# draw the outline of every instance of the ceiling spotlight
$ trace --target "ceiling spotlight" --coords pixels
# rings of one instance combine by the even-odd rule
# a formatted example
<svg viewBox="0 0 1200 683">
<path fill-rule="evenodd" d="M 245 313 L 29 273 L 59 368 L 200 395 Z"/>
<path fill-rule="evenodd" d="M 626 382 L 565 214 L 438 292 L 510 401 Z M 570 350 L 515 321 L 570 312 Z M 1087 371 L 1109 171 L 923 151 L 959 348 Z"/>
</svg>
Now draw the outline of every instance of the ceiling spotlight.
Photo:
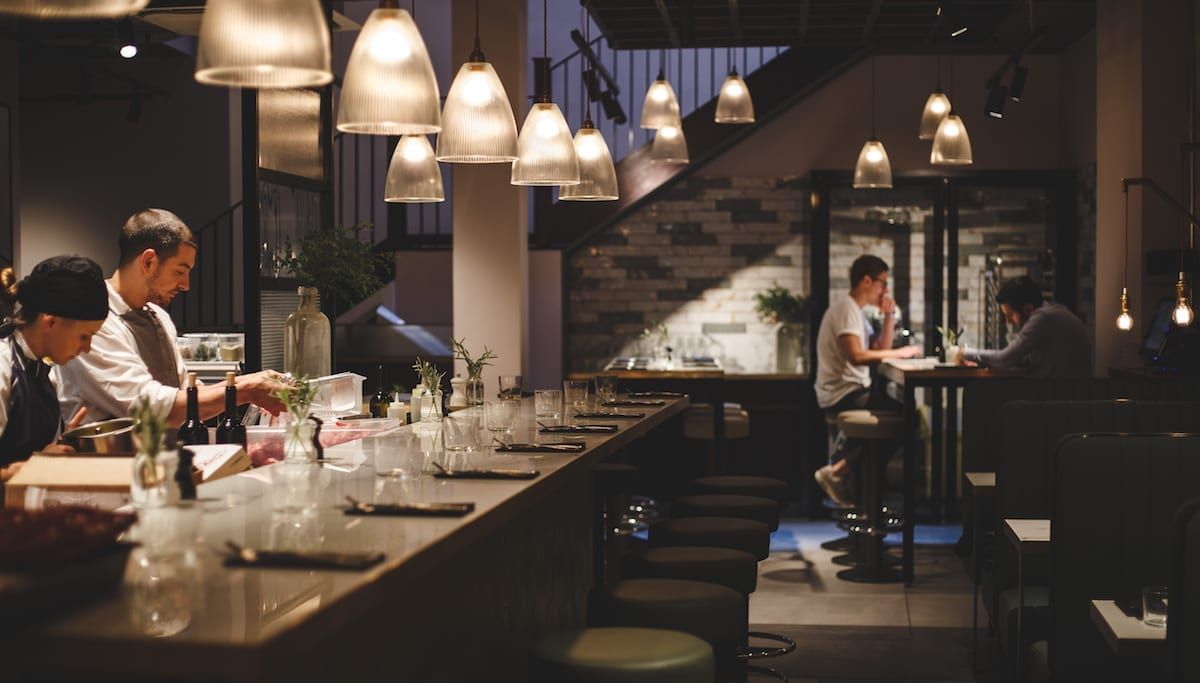
<svg viewBox="0 0 1200 683">
<path fill-rule="evenodd" d="M 957 37 L 967 32 L 968 27 L 964 26 L 952 32 L 951 35 L 953 37 Z"/>
<path fill-rule="evenodd" d="M 1016 64 L 1009 90 L 1009 98 L 1017 102 L 1021 101 L 1022 94 L 1024 89 L 1028 72 L 1028 68 Z"/>
<path fill-rule="evenodd" d="M 990 89 L 987 101 L 986 109 L 986 113 L 993 118 L 1002 119 L 1003 115 L 1004 104 L 1007 97 L 1008 91 L 1003 85 L 996 84 Z"/>
<path fill-rule="evenodd" d="M 119 55 L 126 59 L 131 59 L 138 54 L 138 50 L 132 21 L 127 17 L 118 23 Z"/>
<path fill-rule="evenodd" d="M 605 90 L 601 95 L 600 102 L 605 115 L 606 119 L 612 120 L 618 125 L 624 125 L 627 121 L 627 117 L 616 95 L 610 90 Z"/>
</svg>

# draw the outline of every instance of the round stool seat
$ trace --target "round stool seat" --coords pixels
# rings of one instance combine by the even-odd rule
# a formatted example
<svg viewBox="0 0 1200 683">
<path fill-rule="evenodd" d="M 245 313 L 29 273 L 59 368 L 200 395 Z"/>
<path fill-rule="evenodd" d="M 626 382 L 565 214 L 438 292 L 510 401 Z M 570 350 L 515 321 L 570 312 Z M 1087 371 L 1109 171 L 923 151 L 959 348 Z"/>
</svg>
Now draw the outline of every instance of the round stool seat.
<svg viewBox="0 0 1200 683">
<path fill-rule="evenodd" d="M 605 491 L 612 492 L 621 492 L 631 490 L 635 486 L 639 472 L 638 468 L 632 465 L 617 463 L 599 463 L 594 466 L 593 475 L 596 486 Z"/>
<path fill-rule="evenodd" d="M 766 524 L 772 532 L 777 530 L 780 522 L 779 504 L 773 499 L 755 496 L 724 494 L 702 494 L 681 497 L 675 500 L 671 509 L 672 515 L 676 517 L 728 517 L 754 520 Z"/>
<path fill-rule="evenodd" d="M 892 412 L 872 411 L 864 415 L 860 413 L 844 414 L 839 415 L 838 429 L 848 438 L 884 440 L 897 440 L 902 438 L 904 421 L 902 417 Z"/>
<path fill-rule="evenodd" d="M 644 628 L 608 627 L 558 633 L 539 640 L 530 649 L 530 681 L 534 683 L 559 683 L 563 681 L 577 681 L 581 683 L 711 683 L 715 677 L 712 648 L 704 640 L 684 632 Z"/>
<path fill-rule="evenodd" d="M 714 547 L 680 547 L 651 548 L 640 554 L 626 556 L 622 566 L 622 575 L 632 578 L 659 578 L 701 581 L 723 585 L 745 595 L 755 591 L 757 583 L 757 560 L 755 556 L 742 550 Z"/>
<path fill-rule="evenodd" d="M 684 417 L 683 436 L 689 439 L 712 440 L 714 427 L 713 410 L 712 405 L 700 403 L 690 406 L 685 413 Z M 725 403 L 724 408 L 724 439 L 744 439 L 748 437 L 750 428 L 749 413 L 736 403 Z"/>
<path fill-rule="evenodd" d="M 783 504 L 789 498 L 789 486 L 786 481 L 767 477 L 732 475 L 703 477 L 692 481 L 689 486 L 690 493 L 699 494 L 724 494 L 754 496 L 769 498 Z"/>
<path fill-rule="evenodd" d="M 611 588 L 605 597 L 603 612 L 606 623 L 617 626 L 632 626 L 682 631 L 698 637 L 715 646 L 742 642 L 745 638 L 748 626 L 748 606 L 744 595 L 730 588 L 713 583 L 674 579 L 630 579 L 618 583 Z"/>
<path fill-rule="evenodd" d="M 759 560 L 769 557 L 770 531 L 768 526 L 758 521 L 735 518 L 709 517 L 689 517 L 664 520 L 650 526 L 649 545 L 653 547 L 668 547 L 691 546 L 727 548 L 748 552 Z"/>
</svg>

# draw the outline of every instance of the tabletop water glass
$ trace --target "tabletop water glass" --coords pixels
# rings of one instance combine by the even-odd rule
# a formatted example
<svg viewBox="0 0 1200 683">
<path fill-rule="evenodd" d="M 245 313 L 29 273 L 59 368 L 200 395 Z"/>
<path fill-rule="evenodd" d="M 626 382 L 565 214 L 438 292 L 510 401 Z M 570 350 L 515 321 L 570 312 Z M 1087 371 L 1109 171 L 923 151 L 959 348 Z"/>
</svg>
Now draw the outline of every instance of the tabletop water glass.
<svg viewBox="0 0 1200 683">
<path fill-rule="evenodd" d="M 518 405 L 515 401 L 488 401 L 484 407 L 486 428 L 492 432 L 510 432 L 513 428 Z"/>
<path fill-rule="evenodd" d="M 1145 587 L 1142 591 L 1143 613 L 1143 621 L 1146 625 L 1156 627 L 1166 627 L 1167 623 L 1168 603 L 1168 589 L 1164 587 Z"/>
<path fill-rule="evenodd" d="M 560 419 L 562 412 L 562 404 L 563 394 L 561 390 L 553 389 L 546 389 L 534 391 L 536 417 L 544 419 Z"/>
<path fill-rule="evenodd" d="M 415 478 L 420 476 L 425 458 L 416 436 L 409 429 L 363 440 L 373 442 L 375 472 L 377 476 L 401 479 Z"/>
<path fill-rule="evenodd" d="M 498 397 L 503 400 L 520 400 L 522 396 L 523 386 L 523 379 L 521 375 L 499 375 L 499 392 Z"/>
<path fill-rule="evenodd" d="M 563 394 L 565 407 L 573 408 L 578 410 L 582 410 L 586 408 L 588 393 L 588 381 L 581 381 L 568 380 L 563 382 Z"/>
<path fill-rule="evenodd" d="M 442 431 L 443 448 L 448 452 L 471 452 L 479 449 L 479 432 L 480 426 L 478 416 L 474 415 L 458 415 L 443 420 Z"/>
<path fill-rule="evenodd" d="M 613 375 L 597 375 L 594 379 L 596 398 L 601 403 L 609 402 L 615 399 L 617 391 L 617 386 L 618 378 Z"/>
</svg>

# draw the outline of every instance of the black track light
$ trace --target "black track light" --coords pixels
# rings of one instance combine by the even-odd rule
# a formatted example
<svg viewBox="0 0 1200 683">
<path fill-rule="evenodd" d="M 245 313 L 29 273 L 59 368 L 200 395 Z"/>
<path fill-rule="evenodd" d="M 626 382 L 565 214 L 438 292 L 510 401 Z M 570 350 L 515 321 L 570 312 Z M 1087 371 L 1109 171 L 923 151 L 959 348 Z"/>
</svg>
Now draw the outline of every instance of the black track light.
<svg viewBox="0 0 1200 683">
<path fill-rule="evenodd" d="M 612 120 L 618 125 L 622 125 L 627 122 L 627 117 L 616 96 L 609 90 L 605 90 L 601 95 L 600 101 L 605 115 L 607 119 Z"/>
<path fill-rule="evenodd" d="M 1008 92 L 1007 88 L 1002 85 L 996 84 L 989 91 L 986 108 L 986 113 L 991 117 L 999 119 L 1003 118 L 1003 111 L 1005 102 Z"/>
<path fill-rule="evenodd" d="M 132 59 L 139 53 L 132 21 L 127 17 L 118 23 L 118 34 L 119 52 L 120 56 L 126 59 Z"/>
<path fill-rule="evenodd" d="M 586 69 L 583 75 L 588 98 L 592 103 L 600 100 L 602 95 L 600 79 L 594 69 Z"/>
<path fill-rule="evenodd" d="M 1027 67 L 1016 65 L 1014 71 L 1011 83 L 1009 89 L 1009 98 L 1017 102 L 1021 101 L 1022 94 L 1026 82 L 1028 71 Z"/>
</svg>

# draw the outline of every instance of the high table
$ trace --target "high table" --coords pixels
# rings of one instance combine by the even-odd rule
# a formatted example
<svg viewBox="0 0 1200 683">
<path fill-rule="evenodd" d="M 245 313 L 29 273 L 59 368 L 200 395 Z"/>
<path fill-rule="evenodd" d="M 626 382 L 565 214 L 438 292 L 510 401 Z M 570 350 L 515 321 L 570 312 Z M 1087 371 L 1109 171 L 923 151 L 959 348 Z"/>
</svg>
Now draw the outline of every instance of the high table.
<svg viewBox="0 0 1200 683">
<path fill-rule="evenodd" d="M 1050 553 L 1051 535 L 1051 522 L 1047 519 L 1004 519 L 1004 534 L 1017 551 L 1018 564 L 1017 579 L 1018 599 L 1017 603 L 1016 656 L 1018 677 L 1024 670 L 1025 648 L 1024 649 L 1023 615 L 1025 604 L 1024 562 L 1025 556 L 1044 555 Z"/>
<path fill-rule="evenodd" d="M 1144 656 L 1164 656 L 1168 653 L 1165 627 L 1148 626 L 1139 619 L 1126 615 L 1113 600 L 1091 600 L 1090 617 L 1112 650 L 1116 655 L 1133 657 Z"/>
<path fill-rule="evenodd" d="M 903 408 L 905 431 L 904 460 L 903 509 L 904 516 L 902 565 L 905 584 L 912 584 L 915 519 L 916 459 L 918 449 L 919 431 L 916 390 L 920 388 L 931 390 L 931 504 L 935 520 L 941 520 L 943 513 L 943 491 L 949 504 L 948 511 L 953 515 L 958 479 L 956 472 L 957 417 L 958 413 L 957 389 L 971 383 L 995 378 L 1021 376 L 1018 372 L 983 368 L 935 365 L 928 360 L 896 360 L 880 363 L 879 375 L 903 388 Z M 945 412 L 942 406 L 941 393 L 943 389 L 949 389 Z"/>
<path fill-rule="evenodd" d="M 143 568 L 136 559 L 128 567 L 125 587 L 116 595 L 0 641 L 5 674 L 47 680 L 111 680 L 296 681 L 315 680 L 524 681 L 527 643 L 538 635 L 583 626 L 591 577 L 592 467 L 685 409 L 688 399 L 669 400 L 662 408 L 645 408 L 642 419 L 591 420 L 620 425 L 618 433 L 583 437 L 588 448 L 579 455 L 472 454 L 477 466 L 536 468 L 542 474 L 534 480 L 440 480 L 427 475 L 403 481 L 377 477 L 371 464 L 333 461 L 319 469 L 321 495 L 313 514 L 271 513 L 272 481 L 280 466 L 269 466 L 200 486 L 203 537 L 193 558 L 177 560 L 192 581 L 169 597 L 168 614 L 190 613 L 190 625 L 176 635 L 154 639 L 142 629 L 152 615 L 134 587 Z M 226 568 L 218 551 L 228 541 L 257 549 L 279 544 L 285 538 L 289 545 L 339 551 L 383 551 L 386 561 L 366 571 Z M 347 495 L 371 502 L 420 501 L 475 502 L 475 512 L 462 518 L 353 517 L 338 509 Z M 524 399 L 513 438 L 519 442 L 537 439 L 532 399 Z"/>
</svg>

